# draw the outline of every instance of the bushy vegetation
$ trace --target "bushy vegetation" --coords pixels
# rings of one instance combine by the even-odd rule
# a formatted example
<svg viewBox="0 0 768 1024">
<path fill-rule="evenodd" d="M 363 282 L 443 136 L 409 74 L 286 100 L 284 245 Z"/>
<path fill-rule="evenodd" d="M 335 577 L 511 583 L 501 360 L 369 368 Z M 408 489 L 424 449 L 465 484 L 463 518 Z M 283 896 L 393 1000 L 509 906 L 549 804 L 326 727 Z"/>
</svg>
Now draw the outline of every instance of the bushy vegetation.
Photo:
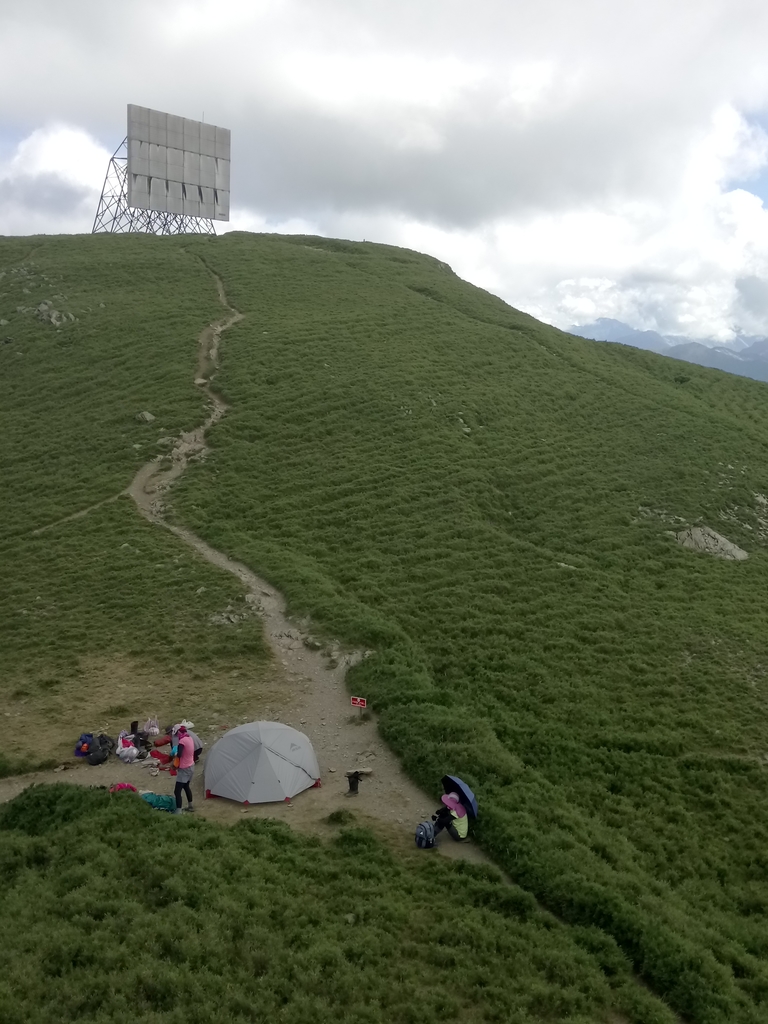
<svg viewBox="0 0 768 1024">
<path fill-rule="evenodd" d="M 434 854 L 411 860 L 393 855 L 362 828 L 337 831 L 330 842 L 301 837 L 277 822 L 250 820 L 230 830 L 152 811 L 136 796 L 57 786 L 30 789 L 0 812 L 0 1020 L 5 1024 L 120 1021 L 208 1024 L 246 1021 L 313 1022 L 437 1022 L 447 1020 L 490 1021 L 519 1024 L 566 1019 L 574 1024 L 608 1020 L 611 1006 L 622 1005 L 634 1020 L 670 1024 L 672 1016 L 633 982 L 625 957 L 596 929 L 568 929 L 539 909 L 530 894 L 500 881 L 495 871 L 448 862 Z"/>
<path fill-rule="evenodd" d="M 762 496 L 768 491 L 765 386 L 690 366 L 682 383 L 674 362 L 634 350 L 575 339 L 540 324 L 459 280 L 439 262 L 400 250 L 307 238 L 230 236 L 194 244 L 247 317 L 228 334 L 221 382 L 233 408 L 213 433 L 214 457 L 180 484 L 177 512 L 211 542 L 263 571 L 287 593 L 293 607 L 377 653 L 354 671 L 352 688 L 373 698 L 386 736 L 425 787 L 447 769 L 466 776 L 481 795 L 480 841 L 517 880 L 571 923 L 597 924 L 618 941 L 653 988 L 699 1024 L 764 1020 L 768 1014 L 768 829 L 765 824 L 766 638 L 763 599 L 768 581 Z M 669 532 L 702 520 L 750 552 L 747 562 L 728 563 L 680 549 Z"/>
</svg>

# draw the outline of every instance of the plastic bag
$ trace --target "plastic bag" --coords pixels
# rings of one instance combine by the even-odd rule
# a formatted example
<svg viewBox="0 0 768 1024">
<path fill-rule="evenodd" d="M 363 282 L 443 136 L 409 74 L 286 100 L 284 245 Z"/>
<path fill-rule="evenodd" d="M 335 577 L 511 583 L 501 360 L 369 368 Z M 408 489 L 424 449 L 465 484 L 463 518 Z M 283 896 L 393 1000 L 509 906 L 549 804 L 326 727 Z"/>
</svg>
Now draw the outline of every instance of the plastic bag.
<svg viewBox="0 0 768 1024">
<path fill-rule="evenodd" d="M 147 735 L 154 736 L 158 736 L 160 732 L 159 725 L 157 717 L 149 717 L 144 724 L 143 730 Z"/>
</svg>

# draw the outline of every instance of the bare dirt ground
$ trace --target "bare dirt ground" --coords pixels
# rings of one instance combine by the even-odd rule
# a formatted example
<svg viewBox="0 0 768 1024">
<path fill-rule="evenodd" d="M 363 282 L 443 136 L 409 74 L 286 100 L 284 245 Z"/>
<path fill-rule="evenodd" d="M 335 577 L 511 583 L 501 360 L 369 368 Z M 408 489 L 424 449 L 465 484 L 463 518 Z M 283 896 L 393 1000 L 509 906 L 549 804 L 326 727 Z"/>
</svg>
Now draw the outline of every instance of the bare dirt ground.
<svg viewBox="0 0 768 1024">
<path fill-rule="evenodd" d="M 424 794 L 404 775 L 396 758 L 381 741 L 373 716 L 362 718 L 351 706 L 345 682 L 347 668 L 365 656 L 366 652 L 341 650 L 339 645 L 322 645 L 311 635 L 309 622 L 295 623 L 286 616 L 283 596 L 246 566 L 227 557 L 186 528 L 167 521 L 167 493 L 192 460 L 206 456 L 206 432 L 225 415 L 228 407 L 211 386 L 218 364 L 221 333 L 243 317 L 228 302 L 221 281 L 215 277 L 219 297 L 229 315 L 200 332 L 196 383 L 208 400 L 208 415 L 201 426 L 178 437 L 169 455 L 159 456 L 140 469 L 126 491 L 146 520 L 169 531 L 213 565 L 238 577 L 246 591 L 246 600 L 263 621 L 265 636 L 276 658 L 271 669 L 256 676 L 245 667 L 212 673 L 214 679 L 199 676 L 157 679 L 148 669 L 128 663 L 94 663 L 90 696 L 77 704 L 79 721 L 102 721 L 103 731 L 115 735 L 132 709 L 144 707 L 148 713 L 182 706 L 208 747 L 223 731 L 243 722 L 261 719 L 282 721 L 306 733 L 314 745 L 321 771 L 321 787 L 305 791 L 289 803 L 244 807 L 225 800 L 204 798 L 204 769 L 201 761 L 192 784 L 198 815 L 224 823 L 235 823 L 245 816 L 279 818 L 300 829 L 322 834 L 328 832 L 327 817 L 334 810 L 345 809 L 402 848 L 413 849 L 413 829 L 438 806 L 439 779 L 432 794 Z M 155 775 L 140 763 L 124 765 L 114 757 L 96 768 L 71 758 L 63 768 L 0 780 L 0 802 L 10 800 L 30 784 L 61 781 L 90 786 L 107 786 L 126 780 L 143 790 L 172 794 L 175 779 L 163 770 Z M 458 845 L 443 834 L 437 848 L 447 856 L 487 863 L 488 859 L 471 840 Z M 369 768 L 355 796 L 349 794 L 346 770 Z M 21 741 L 24 727 L 22 713 L 14 723 Z M 62 716 L 56 715 L 56 729 L 61 735 Z M 157 694 L 162 692 L 165 708 L 157 706 Z"/>
<path fill-rule="evenodd" d="M 85 728 L 116 737 L 135 718 L 144 718 L 157 712 L 163 724 L 186 716 L 200 725 L 200 732 L 205 738 L 218 736 L 222 730 L 251 718 L 253 708 L 271 708 L 276 715 L 281 713 L 288 695 L 282 666 L 274 662 L 252 666 L 243 659 L 211 667 L 172 671 L 158 669 L 152 662 L 112 657 L 81 659 L 76 676 L 61 679 L 49 690 L 28 692 L 23 689 L 5 699 L 0 714 L 0 721 L 13 739 L 14 751 L 35 751 L 39 759 L 71 760 L 75 740 Z"/>
</svg>

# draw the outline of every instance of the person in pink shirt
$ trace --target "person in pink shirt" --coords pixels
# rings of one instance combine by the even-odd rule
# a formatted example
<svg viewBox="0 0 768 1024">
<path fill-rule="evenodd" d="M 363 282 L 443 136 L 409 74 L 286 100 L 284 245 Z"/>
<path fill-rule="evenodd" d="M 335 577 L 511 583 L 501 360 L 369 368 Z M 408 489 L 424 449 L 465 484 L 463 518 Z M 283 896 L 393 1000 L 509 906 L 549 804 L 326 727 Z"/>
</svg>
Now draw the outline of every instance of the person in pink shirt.
<svg viewBox="0 0 768 1024">
<path fill-rule="evenodd" d="M 176 778 L 175 791 L 176 809 L 174 814 L 182 814 L 182 792 L 186 793 L 188 802 L 187 811 L 194 811 L 193 798 L 190 784 L 194 773 L 195 762 L 194 755 L 194 742 L 187 730 L 183 725 L 177 732 L 177 743 L 173 750 L 174 757 L 178 757 L 179 761 Z"/>
</svg>

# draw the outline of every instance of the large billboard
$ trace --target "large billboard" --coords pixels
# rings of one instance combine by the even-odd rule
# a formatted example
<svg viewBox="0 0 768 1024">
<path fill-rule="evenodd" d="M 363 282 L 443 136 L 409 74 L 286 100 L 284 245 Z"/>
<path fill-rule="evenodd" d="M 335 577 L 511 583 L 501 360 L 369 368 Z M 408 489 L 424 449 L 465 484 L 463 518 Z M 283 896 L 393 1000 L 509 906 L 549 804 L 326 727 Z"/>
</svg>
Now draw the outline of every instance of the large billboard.
<svg viewBox="0 0 768 1024">
<path fill-rule="evenodd" d="M 128 206 L 223 221 L 229 220 L 231 130 L 135 105 L 129 103 L 127 141 L 128 151 L 127 174 Z"/>
</svg>

